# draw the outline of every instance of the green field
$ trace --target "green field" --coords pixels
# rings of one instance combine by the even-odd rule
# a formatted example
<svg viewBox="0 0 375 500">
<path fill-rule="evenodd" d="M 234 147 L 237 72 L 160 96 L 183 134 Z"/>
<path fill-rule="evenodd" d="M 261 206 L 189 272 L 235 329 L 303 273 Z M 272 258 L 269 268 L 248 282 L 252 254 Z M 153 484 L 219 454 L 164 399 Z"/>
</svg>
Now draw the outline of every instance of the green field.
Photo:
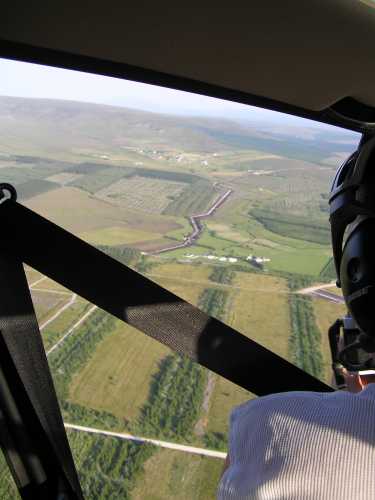
<svg viewBox="0 0 375 500">
<path fill-rule="evenodd" d="M 177 451 L 160 449 L 150 458 L 146 462 L 144 466 L 145 474 L 139 477 L 132 492 L 132 499 L 135 500 L 173 500 L 177 498 L 183 500 L 214 500 L 216 496 L 217 487 L 223 467 L 223 461 L 218 459 L 189 454 Z"/>
<path fill-rule="evenodd" d="M 123 245 L 130 245 L 138 242 L 142 242 L 152 240 L 159 240 L 163 236 L 159 233 L 148 232 L 132 228 L 118 226 L 116 227 L 109 227 L 81 233 L 80 237 L 84 240 L 94 245 L 106 245 L 110 246 Z"/>
<path fill-rule="evenodd" d="M 236 273 L 236 277 L 233 281 L 233 286 L 240 286 L 241 290 L 235 290 L 228 313 L 227 322 L 237 330 L 285 358 L 289 358 L 288 344 L 290 333 L 290 318 L 288 308 L 288 289 L 286 281 L 280 278 L 255 274 L 241 273 Z"/>
<path fill-rule="evenodd" d="M 212 437 L 216 438 L 216 446 L 208 446 L 209 448 L 226 450 L 228 446 L 229 417 L 233 408 L 255 397 L 255 396 L 242 388 L 217 375 L 213 375 L 215 380 L 209 405 L 207 415 L 205 415 L 205 423 L 204 430 L 206 439 Z M 211 444 L 206 441 L 206 445 Z"/>
<path fill-rule="evenodd" d="M 132 328 L 117 321 L 112 333 L 100 343 L 87 364 L 80 369 L 73 378 L 69 390 L 69 400 L 84 406 L 110 412 L 124 422 L 134 423 L 139 414 L 141 408 L 147 399 L 151 380 L 157 371 L 160 361 L 170 352 L 167 348 Z"/>
</svg>

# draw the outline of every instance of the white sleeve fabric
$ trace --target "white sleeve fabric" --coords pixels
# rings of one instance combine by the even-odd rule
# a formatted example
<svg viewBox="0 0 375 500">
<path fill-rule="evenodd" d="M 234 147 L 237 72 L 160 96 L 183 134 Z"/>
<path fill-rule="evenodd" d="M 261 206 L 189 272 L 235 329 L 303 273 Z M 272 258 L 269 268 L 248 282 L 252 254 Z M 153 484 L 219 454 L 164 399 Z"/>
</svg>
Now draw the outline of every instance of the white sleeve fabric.
<svg viewBox="0 0 375 500">
<path fill-rule="evenodd" d="M 366 500 L 375 499 L 375 383 L 373 388 L 359 396 L 341 392 L 327 394 L 298 392 L 272 395 L 252 400 L 234 409 L 230 415 L 229 456 L 230 464 L 219 482 L 217 500 L 277 500 L 281 499 L 310 500 Z"/>
</svg>

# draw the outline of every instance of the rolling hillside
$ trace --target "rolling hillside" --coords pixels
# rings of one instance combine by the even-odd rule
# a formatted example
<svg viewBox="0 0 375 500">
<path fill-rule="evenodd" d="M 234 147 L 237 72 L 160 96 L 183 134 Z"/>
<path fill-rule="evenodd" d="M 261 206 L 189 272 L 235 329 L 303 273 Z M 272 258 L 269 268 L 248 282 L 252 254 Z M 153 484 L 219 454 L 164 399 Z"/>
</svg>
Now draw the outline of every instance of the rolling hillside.
<svg viewBox="0 0 375 500">
<path fill-rule="evenodd" d="M 315 130 L 307 128 L 305 137 L 296 139 L 294 131 L 287 128 L 280 132 L 280 125 L 260 124 L 260 128 L 253 123 L 241 124 L 222 119 L 173 116 L 111 106 L 60 100 L 7 97 L 1 96 L 0 101 L 0 132 L 2 139 L 0 155 L 13 153 L 24 154 L 40 154 L 41 149 L 46 157 L 55 154 L 54 158 L 72 155 L 78 159 L 90 152 L 105 155 L 111 154 L 125 148 L 137 148 L 166 151 L 207 152 L 252 149 L 293 158 L 301 158 L 320 162 L 331 155 L 332 149 L 336 153 L 351 152 L 352 145 L 333 129 L 325 132 L 324 137 Z"/>
</svg>

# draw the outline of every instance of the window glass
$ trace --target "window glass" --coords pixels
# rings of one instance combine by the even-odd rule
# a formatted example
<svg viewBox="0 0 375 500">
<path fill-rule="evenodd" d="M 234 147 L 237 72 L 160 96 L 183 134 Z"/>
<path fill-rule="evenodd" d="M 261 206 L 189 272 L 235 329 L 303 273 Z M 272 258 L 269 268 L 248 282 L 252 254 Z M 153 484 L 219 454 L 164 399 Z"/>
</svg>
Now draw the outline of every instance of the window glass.
<svg viewBox="0 0 375 500">
<path fill-rule="evenodd" d="M 133 499 L 163 492 L 162 498 L 176 498 L 176 492 L 180 491 L 180 498 L 190 498 L 193 490 L 196 498 L 214 498 L 216 486 L 220 475 L 227 446 L 228 416 L 232 407 L 251 399 L 253 395 L 194 363 L 187 358 L 178 356 L 167 348 L 111 316 L 32 269 L 25 267 L 42 335 L 70 442 L 86 498 L 126 498 L 130 491 Z M 158 440 L 155 444 L 147 439 Z"/>
<path fill-rule="evenodd" d="M 336 288 L 328 224 L 328 190 L 337 166 L 357 147 L 359 135 L 345 130 L 247 106 L 131 82 L 10 61 L 0 60 L 0 67 L 4 77 L 0 91 L 0 181 L 14 183 L 22 203 L 250 337 L 324 381 L 331 382 L 327 327 L 346 311 L 340 293 Z M 87 498 L 214 498 L 226 448 L 229 410 L 254 396 L 127 326 L 31 268 L 26 270 L 40 327 L 76 462 Z"/>
</svg>

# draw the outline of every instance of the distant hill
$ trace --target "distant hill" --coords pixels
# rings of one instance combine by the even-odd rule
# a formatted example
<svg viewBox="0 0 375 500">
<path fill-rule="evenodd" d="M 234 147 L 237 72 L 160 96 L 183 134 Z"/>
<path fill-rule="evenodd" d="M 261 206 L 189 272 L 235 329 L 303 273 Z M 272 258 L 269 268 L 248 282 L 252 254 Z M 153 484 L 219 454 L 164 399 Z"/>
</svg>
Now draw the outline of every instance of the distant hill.
<svg viewBox="0 0 375 500">
<path fill-rule="evenodd" d="M 251 149 L 270 152 L 281 156 L 308 160 L 319 163 L 333 153 L 350 153 L 353 149 L 353 145 L 347 142 L 347 132 L 341 136 L 339 131 L 324 131 L 324 134 L 306 134 L 306 138 L 280 133 L 280 122 L 273 128 L 271 123 L 265 131 L 263 122 L 258 131 L 255 124 L 247 125 L 221 119 L 174 116 L 112 106 L 61 100 L 0 97 L 0 133 L 1 137 L 0 154 L 8 152 L 23 154 L 57 153 L 62 152 L 112 151 L 124 147 L 147 147 L 164 150 L 176 150 L 188 152 L 210 152 L 241 149 Z"/>
</svg>

